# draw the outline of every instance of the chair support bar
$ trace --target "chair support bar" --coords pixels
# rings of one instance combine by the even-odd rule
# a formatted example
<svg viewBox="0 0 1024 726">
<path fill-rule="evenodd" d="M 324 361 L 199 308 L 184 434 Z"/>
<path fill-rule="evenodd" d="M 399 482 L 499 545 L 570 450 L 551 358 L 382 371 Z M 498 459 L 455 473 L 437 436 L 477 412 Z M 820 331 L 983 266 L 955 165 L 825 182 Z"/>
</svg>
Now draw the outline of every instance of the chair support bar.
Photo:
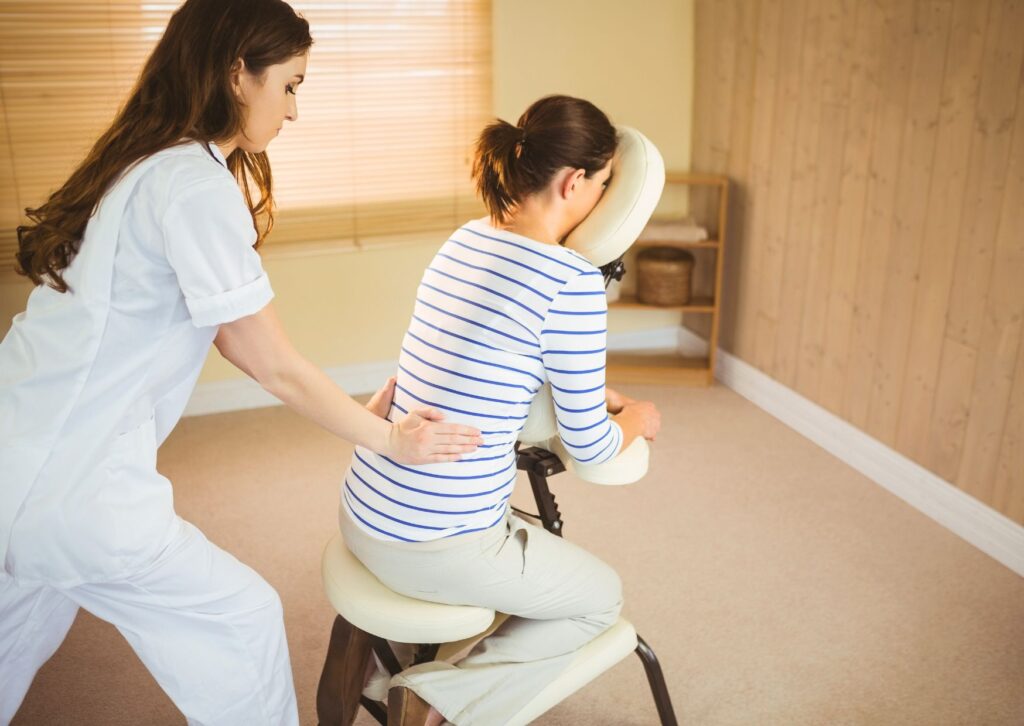
<svg viewBox="0 0 1024 726">
<path fill-rule="evenodd" d="M 382 726 L 387 726 L 387 711 L 381 703 L 370 699 L 365 696 L 360 696 L 360 703 L 376 720 Z"/>
<path fill-rule="evenodd" d="M 671 700 L 659 662 L 651 647 L 637 634 L 638 645 L 635 651 L 643 663 L 662 726 L 678 726 Z"/>
<path fill-rule="evenodd" d="M 527 472 L 538 508 L 540 521 L 546 530 L 558 536 L 563 536 L 564 523 L 561 519 L 556 500 L 547 483 L 547 477 L 566 471 L 564 465 L 554 453 L 538 447 L 529 447 L 517 451 L 517 468 Z"/>
<path fill-rule="evenodd" d="M 388 673 L 394 676 L 403 670 L 390 645 L 387 640 L 378 636 L 370 635 L 371 639 L 373 650 Z"/>
</svg>

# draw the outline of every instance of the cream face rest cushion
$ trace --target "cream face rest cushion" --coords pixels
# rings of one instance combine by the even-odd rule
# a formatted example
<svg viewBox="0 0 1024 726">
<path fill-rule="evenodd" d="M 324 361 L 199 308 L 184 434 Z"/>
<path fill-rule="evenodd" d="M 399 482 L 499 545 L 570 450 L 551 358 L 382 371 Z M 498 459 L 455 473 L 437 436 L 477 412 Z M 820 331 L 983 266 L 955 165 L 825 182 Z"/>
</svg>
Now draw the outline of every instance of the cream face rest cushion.
<svg viewBox="0 0 1024 726">
<path fill-rule="evenodd" d="M 641 132 L 620 125 L 617 129 L 619 138 L 618 148 L 612 162 L 612 175 L 608 186 L 594 210 L 565 240 L 565 244 L 599 267 L 614 261 L 621 257 L 637 239 L 649 220 L 661 196 L 665 181 L 664 163 L 656 147 Z M 633 483 L 643 477 L 647 471 L 649 452 L 646 440 L 639 438 L 612 460 L 599 465 L 583 465 L 573 462 L 561 443 L 558 433 L 550 385 L 545 383 L 534 399 L 518 440 L 525 446 L 539 446 L 556 454 L 570 471 L 583 480 L 596 484 L 616 485 Z"/>
</svg>

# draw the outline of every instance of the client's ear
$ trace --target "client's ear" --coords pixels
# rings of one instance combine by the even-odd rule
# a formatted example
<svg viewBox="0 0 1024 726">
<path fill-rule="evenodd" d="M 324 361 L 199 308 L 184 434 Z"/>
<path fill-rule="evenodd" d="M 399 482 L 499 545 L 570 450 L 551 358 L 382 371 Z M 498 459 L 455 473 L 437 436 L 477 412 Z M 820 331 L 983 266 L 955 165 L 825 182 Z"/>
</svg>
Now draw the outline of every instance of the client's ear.
<svg viewBox="0 0 1024 726">
<path fill-rule="evenodd" d="M 564 176 L 560 184 L 560 194 L 563 199 L 568 199 L 574 194 L 585 175 L 585 170 L 581 169 L 568 169 L 562 172 Z"/>
</svg>

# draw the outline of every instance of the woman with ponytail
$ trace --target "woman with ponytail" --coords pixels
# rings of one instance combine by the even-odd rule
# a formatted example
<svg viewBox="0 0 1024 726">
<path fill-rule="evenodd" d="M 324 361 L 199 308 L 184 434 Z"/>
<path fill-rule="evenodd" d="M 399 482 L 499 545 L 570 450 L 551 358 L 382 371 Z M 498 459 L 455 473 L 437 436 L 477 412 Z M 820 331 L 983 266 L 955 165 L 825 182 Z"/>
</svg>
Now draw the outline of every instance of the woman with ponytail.
<svg viewBox="0 0 1024 726">
<path fill-rule="evenodd" d="M 340 524 L 347 547 L 386 585 L 403 595 L 441 603 L 485 606 L 512 616 L 456 665 L 433 662 L 410 667 L 390 682 L 388 724 L 439 724 L 445 719 L 459 726 L 503 724 L 568 665 L 576 651 L 616 622 L 621 605 L 621 584 L 615 571 L 583 549 L 513 515 L 507 505 L 516 479 L 515 443 L 535 394 L 545 382 L 551 382 L 559 433 L 569 454 L 579 463 L 596 464 L 612 459 L 639 435 L 652 440 L 661 424 L 655 405 L 626 398 L 605 387 L 606 299 L 601 271 L 560 242 L 596 207 L 610 175 L 617 134 L 605 114 L 585 100 L 553 95 L 535 102 L 514 125 L 499 120 L 485 128 L 478 139 L 473 175 L 489 216 L 463 225 L 445 242 L 422 277 L 412 318 L 402 345 L 391 417 L 420 406 L 438 407 L 451 420 L 480 429 L 485 442 L 474 455 L 452 463 L 410 467 L 358 446 L 343 485 Z M 372 686 L 366 695 L 384 696 L 372 674 L 369 640 L 352 630 L 347 651 L 365 656 Z M 351 668 L 350 678 L 363 678 L 361 669 Z M 364 684 L 345 684 L 348 693 Z"/>
<path fill-rule="evenodd" d="M 179 420 L 212 342 L 222 354 L 287 405 L 339 436 L 406 465 L 451 461 L 475 449 L 479 432 L 465 426 L 436 423 L 442 414 L 420 406 L 398 422 L 384 420 L 393 389 L 386 385 L 364 409 L 291 346 L 271 306 L 272 290 L 256 249 L 273 224 L 272 174 L 265 149 L 286 122 L 297 119 L 296 93 L 304 77 L 311 40 L 308 23 L 281 0 L 188 0 L 175 12 L 122 109 L 76 170 L 42 206 L 27 211 L 30 223 L 19 229 L 18 267 L 36 286 L 0 347 L 0 724 L 11 721 L 38 669 L 61 644 L 80 606 L 117 627 L 190 724 L 298 724 L 280 599 L 259 575 L 217 547 L 174 513 L 171 484 L 155 470 L 157 448 Z"/>
</svg>

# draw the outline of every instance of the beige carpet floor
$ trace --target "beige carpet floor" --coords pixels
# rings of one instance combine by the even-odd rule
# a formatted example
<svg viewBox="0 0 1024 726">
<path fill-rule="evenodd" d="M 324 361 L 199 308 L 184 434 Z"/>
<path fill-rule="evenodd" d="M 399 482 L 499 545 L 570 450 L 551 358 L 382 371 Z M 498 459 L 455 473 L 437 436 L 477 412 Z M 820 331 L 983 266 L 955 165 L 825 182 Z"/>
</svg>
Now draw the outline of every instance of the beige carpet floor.
<svg viewBox="0 0 1024 726">
<path fill-rule="evenodd" d="M 681 724 L 697 726 L 851 724 L 1013 726 L 1024 725 L 1024 580 L 727 389 L 717 386 L 707 389 L 623 387 L 630 395 L 657 400 L 664 414 L 664 431 L 654 446 L 650 475 L 637 486 L 617 488 L 588 487 L 564 474 L 552 480 L 566 523 L 566 535 L 606 559 L 623 575 L 626 591 L 626 614 L 660 657 Z M 302 724 L 315 724 L 315 690 L 333 615 L 318 585 L 320 548 L 334 531 L 339 482 L 352 449 L 280 407 L 184 420 L 160 452 L 160 469 L 175 482 L 177 509 L 217 543 L 257 569 L 282 594 Z M 82 612 L 63 646 L 39 674 L 14 724 L 180 724 L 184 721 L 114 628 Z M 630 657 L 540 719 L 541 724 L 657 724 L 639 659 Z M 531 503 L 525 480 L 514 498 L 520 507 Z M 358 724 L 374 723 L 364 712 Z"/>
</svg>

